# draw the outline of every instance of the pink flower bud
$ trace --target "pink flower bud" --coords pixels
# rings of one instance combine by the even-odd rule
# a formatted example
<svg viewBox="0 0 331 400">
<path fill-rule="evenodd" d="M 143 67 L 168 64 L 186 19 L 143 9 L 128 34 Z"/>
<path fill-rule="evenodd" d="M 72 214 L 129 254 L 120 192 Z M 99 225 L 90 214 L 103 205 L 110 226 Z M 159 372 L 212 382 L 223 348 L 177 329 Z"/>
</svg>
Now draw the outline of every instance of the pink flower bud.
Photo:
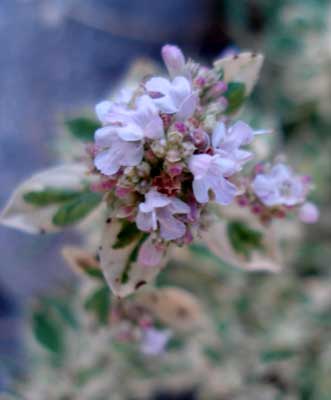
<svg viewBox="0 0 331 400">
<path fill-rule="evenodd" d="M 256 214 L 260 214 L 262 212 L 263 208 L 260 204 L 255 204 L 253 205 L 252 205 L 251 209 L 252 213 Z"/>
<path fill-rule="evenodd" d="M 200 76 L 198 76 L 194 81 L 195 86 L 199 87 L 197 88 L 202 88 L 206 83 L 206 79 L 204 77 Z"/>
<path fill-rule="evenodd" d="M 247 196 L 243 195 L 238 197 L 237 198 L 237 202 L 239 206 L 244 207 L 249 205 L 249 198 Z"/>
<path fill-rule="evenodd" d="M 111 179 L 109 180 L 102 181 L 98 182 L 95 182 L 90 185 L 90 190 L 93 192 L 104 192 L 112 190 L 115 186 L 116 184 L 116 180 L 111 180 Z"/>
<path fill-rule="evenodd" d="M 129 188 L 122 187 L 118 186 L 117 188 L 116 186 L 115 192 L 116 196 L 120 198 L 123 198 L 127 196 L 131 191 L 131 189 Z"/>
<path fill-rule="evenodd" d="M 312 224 L 316 222 L 319 218 L 319 211 L 316 205 L 310 202 L 305 202 L 301 207 L 299 211 L 299 217 L 301 221 L 308 224 Z"/>
<path fill-rule="evenodd" d="M 162 47 L 162 57 L 170 75 L 174 77 L 181 74 L 185 65 L 185 60 L 184 56 L 182 52 L 177 46 L 171 45 L 166 45 Z"/>
<path fill-rule="evenodd" d="M 185 134 L 186 133 L 188 129 L 186 125 L 182 122 L 178 121 L 175 123 L 175 127 L 177 131 L 183 134 Z"/>
<path fill-rule="evenodd" d="M 215 99 L 216 99 L 227 90 L 227 85 L 225 82 L 221 81 L 219 81 L 209 89 L 208 94 L 209 97 Z"/>
<path fill-rule="evenodd" d="M 210 140 L 209 136 L 205 131 L 200 128 L 197 129 L 196 129 L 191 133 L 191 137 L 193 142 L 195 146 L 201 150 L 203 150 L 207 149 L 210 145 Z"/>
<path fill-rule="evenodd" d="M 169 175 L 173 177 L 178 176 L 182 173 L 183 169 L 183 167 L 182 165 L 177 163 L 178 164 L 171 164 L 167 169 L 167 173 L 168 171 Z"/>
</svg>

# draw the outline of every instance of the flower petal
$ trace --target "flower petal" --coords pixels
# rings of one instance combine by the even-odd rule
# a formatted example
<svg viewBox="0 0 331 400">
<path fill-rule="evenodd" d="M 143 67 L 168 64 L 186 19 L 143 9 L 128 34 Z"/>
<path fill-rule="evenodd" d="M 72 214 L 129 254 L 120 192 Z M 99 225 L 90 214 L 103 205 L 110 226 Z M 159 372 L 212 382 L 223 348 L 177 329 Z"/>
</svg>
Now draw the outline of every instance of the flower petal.
<svg viewBox="0 0 331 400">
<path fill-rule="evenodd" d="M 168 240 L 174 240 L 184 237 L 186 229 L 185 224 L 180 221 L 173 216 L 170 210 L 166 207 L 157 210 L 157 217 L 159 221 L 160 225 L 160 234 L 163 239 Z"/>
</svg>

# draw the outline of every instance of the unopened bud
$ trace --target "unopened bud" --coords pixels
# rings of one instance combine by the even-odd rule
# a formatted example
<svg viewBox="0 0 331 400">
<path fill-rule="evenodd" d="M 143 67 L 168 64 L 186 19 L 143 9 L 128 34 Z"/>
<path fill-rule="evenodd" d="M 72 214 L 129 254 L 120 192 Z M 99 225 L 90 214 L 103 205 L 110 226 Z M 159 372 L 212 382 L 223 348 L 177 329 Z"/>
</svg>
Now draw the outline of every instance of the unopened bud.
<svg viewBox="0 0 331 400">
<path fill-rule="evenodd" d="M 162 47 L 162 57 L 170 75 L 172 77 L 182 74 L 183 69 L 185 65 L 185 60 L 184 56 L 182 52 L 177 46 L 171 45 L 166 45 Z"/>
<path fill-rule="evenodd" d="M 299 217 L 301 221 L 305 223 L 310 224 L 317 222 L 317 221 L 319 217 L 319 211 L 316 205 L 310 202 L 305 202 L 301 207 L 299 211 Z"/>
<path fill-rule="evenodd" d="M 199 129 L 195 129 L 191 134 L 191 137 L 194 144 L 198 149 L 203 150 L 207 149 L 209 147 L 210 143 L 210 139 L 208 134 L 202 129 L 198 128 Z"/>
</svg>

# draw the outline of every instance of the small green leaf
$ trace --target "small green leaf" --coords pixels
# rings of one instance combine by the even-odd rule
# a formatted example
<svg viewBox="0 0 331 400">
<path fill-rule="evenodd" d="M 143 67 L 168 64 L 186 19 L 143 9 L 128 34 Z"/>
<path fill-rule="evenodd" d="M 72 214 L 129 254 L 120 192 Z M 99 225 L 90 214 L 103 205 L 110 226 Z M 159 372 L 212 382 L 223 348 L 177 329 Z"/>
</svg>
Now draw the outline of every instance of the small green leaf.
<svg viewBox="0 0 331 400">
<path fill-rule="evenodd" d="M 86 300 L 84 305 L 87 311 L 91 311 L 94 313 L 102 324 L 106 324 L 108 320 L 109 316 L 110 304 L 110 291 L 107 285 L 103 285 L 103 286 L 99 288 L 89 296 Z"/>
<path fill-rule="evenodd" d="M 62 353 L 64 348 L 63 335 L 60 327 L 55 320 L 52 319 L 50 314 L 44 310 L 36 312 L 33 316 L 33 331 L 36 338 L 41 345 L 48 350 L 54 353 Z"/>
<path fill-rule="evenodd" d="M 113 249 L 119 249 L 127 246 L 140 236 L 141 232 L 137 227 L 135 223 L 124 221 L 121 229 L 117 235 L 116 242 L 112 245 Z"/>
<path fill-rule="evenodd" d="M 66 120 L 66 125 L 71 134 L 76 138 L 83 141 L 93 141 L 94 139 L 94 134 L 97 129 L 100 128 L 100 124 L 96 121 L 92 119 L 84 117 L 80 117 L 80 118 L 71 119 L 67 121 Z"/>
<path fill-rule="evenodd" d="M 278 349 L 266 350 L 261 353 L 261 358 L 262 362 L 273 362 L 286 360 L 293 357 L 297 354 L 295 350 L 284 348 L 282 349 Z"/>
<path fill-rule="evenodd" d="M 61 299 L 57 298 L 48 298 L 44 300 L 46 305 L 50 308 L 52 308 L 56 314 L 60 317 L 63 322 L 68 325 L 73 329 L 76 330 L 78 327 L 78 322 L 74 313 L 72 309 L 71 308 L 71 303 L 66 300 Z"/>
<path fill-rule="evenodd" d="M 74 199 L 81 193 L 76 191 L 67 189 L 47 188 L 41 191 L 33 191 L 25 193 L 23 196 L 24 201 L 33 205 L 42 207 L 47 206 L 53 204 L 62 203 Z"/>
<path fill-rule="evenodd" d="M 94 279 L 105 281 L 105 279 L 102 270 L 99 268 L 91 267 L 88 267 L 82 271 L 87 274 L 90 277 Z"/>
<path fill-rule="evenodd" d="M 82 192 L 80 195 L 70 201 L 67 202 L 60 207 L 54 216 L 52 222 L 53 220 L 54 225 L 61 226 L 65 226 L 73 224 L 79 221 L 85 217 L 91 212 L 100 204 L 102 197 L 99 193 L 87 192 Z"/>
<path fill-rule="evenodd" d="M 246 89 L 245 88 L 245 84 L 240 82 L 229 82 L 228 84 L 228 88 L 224 95 L 228 101 L 228 105 L 225 113 L 229 114 L 233 113 L 239 109 L 242 105 L 244 102 L 246 97 L 245 94 Z"/>
<path fill-rule="evenodd" d="M 251 229 L 248 225 L 243 222 L 239 221 L 233 221 L 228 224 L 227 229 L 228 234 L 230 242 L 234 250 L 239 253 L 243 254 L 246 258 L 250 258 L 250 251 L 258 249 L 263 249 L 262 241 L 263 237 L 262 233 L 258 231 Z"/>
</svg>

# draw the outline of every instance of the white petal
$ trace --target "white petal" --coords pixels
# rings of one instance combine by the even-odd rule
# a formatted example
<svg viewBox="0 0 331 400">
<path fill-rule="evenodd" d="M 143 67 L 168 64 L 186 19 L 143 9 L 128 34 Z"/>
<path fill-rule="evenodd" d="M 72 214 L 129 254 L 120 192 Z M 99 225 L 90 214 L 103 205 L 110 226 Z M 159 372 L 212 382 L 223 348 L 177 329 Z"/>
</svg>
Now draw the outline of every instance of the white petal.
<svg viewBox="0 0 331 400">
<path fill-rule="evenodd" d="M 105 126 L 107 127 L 99 128 L 95 133 L 95 144 L 100 147 L 109 147 L 112 143 L 112 142 L 115 136 L 116 138 L 117 132 L 116 127 L 110 126 Z"/>
<path fill-rule="evenodd" d="M 194 179 L 192 186 L 193 188 L 193 192 L 195 197 L 198 202 L 203 204 L 208 202 L 209 200 L 209 194 L 208 192 L 210 187 L 208 183 L 204 178 L 200 179 Z"/>
<path fill-rule="evenodd" d="M 120 138 L 125 141 L 137 141 L 142 140 L 144 135 L 142 129 L 136 124 L 131 123 L 122 127 L 118 127 L 117 129 L 117 133 Z"/>
<path fill-rule="evenodd" d="M 215 200 L 218 204 L 225 205 L 229 205 L 233 200 L 237 193 L 237 187 L 233 184 L 224 178 L 223 177 L 219 177 L 216 188 L 214 185 L 212 188 L 215 194 Z"/>
<path fill-rule="evenodd" d="M 176 115 L 176 119 L 181 121 L 191 117 L 195 110 L 197 105 L 198 99 L 197 95 L 196 94 L 192 94 L 187 97 L 184 100 L 180 106 Z"/>
<path fill-rule="evenodd" d="M 109 113 L 111 110 L 113 103 L 109 101 L 102 101 L 96 105 L 95 110 L 98 118 L 102 123 L 106 123 L 107 121 L 107 117 Z"/>
<path fill-rule="evenodd" d="M 190 213 L 190 208 L 186 203 L 179 199 L 175 197 L 173 197 L 171 201 L 171 205 L 169 206 L 173 214 L 186 214 Z"/>
<path fill-rule="evenodd" d="M 120 166 L 118 159 L 117 159 L 113 157 L 113 153 L 110 149 L 101 152 L 97 154 L 94 160 L 95 167 L 103 174 L 107 176 L 110 176 L 114 174 L 119 170 Z"/>
<path fill-rule="evenodd" d="M 171 85 L 169 80 L 165 78 L 159 77 L 154 77 L 152 78 L 146 82 L 145 86 L 148 92 L 161 93 L 166 96 L 169 94 L 170 88 Z"/>
<path fill-rule="evenodd" d="M 213 161 L 213 156 L 211 156 L 207 154 L 201 154 L 197 155 L 192 155 L 189 161 L 189 168 L 193 175 L 194 175 L 195 179 L 199 179 L 205 176 L 207 173 Z"/>
<path fill-rule="evenodd" d="M 23 197 L 26 193 L 34 191 L 41 191 L 47 188 L 52 188 L 76 190 L 82 190 L 84 181 L 91 179 L 86 175 L 87 169 L 84 164 L 70 164 L 49 169 L 35 175 L 30 178 L 21 184 L 12 195 L 8 203 L 0 217 L 0 223 L 4 225 L 24 231 L 28 233 L 54 232 L 62 229 L 52 223 L 52 219 L 55 213 L 58 209 L 58 205 L 53 205 L 42 207 L 37 207 L 26 202 Z"/>
<path fill-rule="evenodd" d="M 160 224 L 160 234 L 163 239 L 168 240 L 175 240 L 183 237 L 185 233 L 186 229 L 184 223 L 176 219 L 166 207 L 161 209 L 157 210 L 157 217 Z"/>
<path fill-rule="evenodd" d="M 136 223 L 139 230 L 146 232 L 151 232 L 151 231 L 156 229 L 157 227 L 156 223 L 155 214 L 154 212 L 146 212 L 139 211 L 136 218 Z"/>
<path fill-rule="evenodd" d="M 212 146 L 215 148 L 219 147 L 221 142 L 222 143 L 225 140 L 226 136 L 226 127 L 224 123 L 222 122 L 221 122 L 217 124 L 212 134 Z"/>
<path fill-rule="evenodd" d="M 252 128 L 247 124 L 242 121 L 238 121 L 230 128 L 230 132 L 231 137 L 236 143 L 237 147 L 241 146 L 242 145 L 246 145 L 252 142 L 254 136 L 254 132 Z"/>
<path fill-rule="evenodd" d="M 162 119 L 158 116 L 154 116 L 145 127 L 144 132 L 145 137 L 149 138 L 150 139 L 160 139 L 164 138 L 164 130 L 163 123 Z"/>
<path fill-rule="evenodd" d="M 171 202 L 171 198 L 152 189 L 145 196 L 145 202 L 140 204 L 139 208 L 144 212 L 148 212 L 153 210 L 157 208 L 164 207 L 170 204 Z"/>
</svg>

